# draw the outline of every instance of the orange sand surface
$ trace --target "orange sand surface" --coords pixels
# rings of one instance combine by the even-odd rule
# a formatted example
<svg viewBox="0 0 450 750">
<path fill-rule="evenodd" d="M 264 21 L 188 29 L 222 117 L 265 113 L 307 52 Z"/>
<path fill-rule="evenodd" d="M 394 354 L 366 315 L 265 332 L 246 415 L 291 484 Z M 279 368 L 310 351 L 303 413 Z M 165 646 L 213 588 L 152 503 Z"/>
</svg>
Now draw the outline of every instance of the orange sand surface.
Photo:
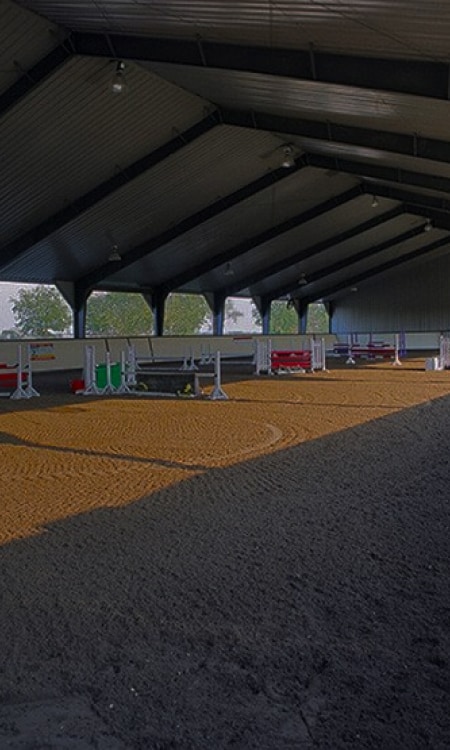
<svg viewBox="0 0 450 750">
<path fill-rule="evenodd" d="M 394 369 L 388 361 L 354 366 L 330 361 L 330 372 L 255 378 L 224 372 L 225 401 L 129 396 L 117 398 L 82 397 L 65 392 L 63 379 L 49 378 L 48 394 L 34 400 L 0 401 L 1 481 L 0 524 L 0 747 L 90 750 L 289 750 L 448 750 L 450 746 L 449 686 L 450 682 L 450 458 L 450 372 L 425 371 L 423 358 Z"/>
<path fill-rule="evenodd" d="M 424 371 L 424 360 L 410 360 L 399 369 L 385 363 L 353 368 L 336 367 L 328 373 L 235 379 L 224 386 L 230 401 L 221 401 L 133 397 L 100 399 L 69 396 L 47 397 L 26 402 L 1 402 L 0 407 L 0 441 L 2 445 L 2 502 L 0 508 L 0 543 L 42 532 L 47 524 L 97 508 L 125 505 L 214 467 L 226 467 L 385 416 L 450 393 L 450 372 Z"/>
</svg>

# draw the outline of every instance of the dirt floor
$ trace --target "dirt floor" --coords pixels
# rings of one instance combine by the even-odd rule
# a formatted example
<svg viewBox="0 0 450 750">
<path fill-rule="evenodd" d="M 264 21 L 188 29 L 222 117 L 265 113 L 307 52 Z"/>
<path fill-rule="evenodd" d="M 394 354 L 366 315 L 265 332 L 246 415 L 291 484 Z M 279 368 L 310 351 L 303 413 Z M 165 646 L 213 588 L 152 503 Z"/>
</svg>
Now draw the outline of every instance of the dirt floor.
<svg viewBox="0 0 450 750">
<path fill-rule="evenodd" d="M 413 359 L 394 369 L 388 362 L 350 368 L 334 363 L 329 373 L 254 378 L 250 376 L 224 378 L 228 400 L 74 397 L 60 378 L 52 396 L 47 382 L 40 399 L 0 402 L 1 483 L 0 526 L 0 747 L 16 750 L 222 750 L 338 750 L 348 748 L 387 750 L 449 750 L 450 738 L 450 372 L 424 371 L 424 359 Z"/>
</svg>

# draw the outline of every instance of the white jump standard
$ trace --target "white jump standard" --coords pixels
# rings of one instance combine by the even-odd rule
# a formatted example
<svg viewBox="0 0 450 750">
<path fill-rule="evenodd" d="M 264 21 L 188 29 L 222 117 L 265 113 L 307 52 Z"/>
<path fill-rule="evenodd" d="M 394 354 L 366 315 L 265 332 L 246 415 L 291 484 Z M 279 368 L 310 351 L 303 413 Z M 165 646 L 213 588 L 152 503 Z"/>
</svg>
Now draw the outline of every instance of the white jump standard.
<svg viewBox="0 0 450 750">
<path fill-rule="evenodd" d="M 4 365 L 0 370 L 0 384 L 3 382 L 6 386 L 10 385 L 13 387 L 14 381 L 16 387 L 11 393 L 2 394 L 14 400 L 23 399 L 28 399 L 34 397 L 40 397 L 38 391 L 33 387 L 32 380 L 31 347 L 27 344 L 26 351 L 26 361 L 23 365 L 22 346 L 18 344 L 17 351 L 17 364 L 13 365 Z"/>
</svg>

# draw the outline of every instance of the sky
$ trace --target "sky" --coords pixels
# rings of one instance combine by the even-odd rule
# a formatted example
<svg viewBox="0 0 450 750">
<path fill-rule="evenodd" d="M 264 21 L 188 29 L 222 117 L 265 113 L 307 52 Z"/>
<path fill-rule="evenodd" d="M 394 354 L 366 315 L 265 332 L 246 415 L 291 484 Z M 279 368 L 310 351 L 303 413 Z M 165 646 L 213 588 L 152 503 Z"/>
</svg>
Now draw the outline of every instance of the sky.
<svg viewBox="0 0 450 750">
<path fill-rule="evenodd" d="M 10 329 L 14 327 L 14 319 L 11 308 L 10 298 L 16 296 L 19 289 L 25 285 L 21 284 L 5 283 L 0 283 L 0 332 L 6 329 Z"/>
</svg>

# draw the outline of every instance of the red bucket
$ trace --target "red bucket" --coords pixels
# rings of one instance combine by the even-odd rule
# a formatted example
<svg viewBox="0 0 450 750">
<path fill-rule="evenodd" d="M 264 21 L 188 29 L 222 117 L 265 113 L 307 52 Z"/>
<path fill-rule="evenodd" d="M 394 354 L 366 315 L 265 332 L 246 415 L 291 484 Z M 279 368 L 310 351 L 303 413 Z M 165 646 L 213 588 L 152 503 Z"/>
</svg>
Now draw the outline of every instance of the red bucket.
<svg viewBox="0 0 450 750">
<path fill-rule="evenodd" d="M 71 381 L 70 382 L 70 388 L 72 393 L 75 394 L 79 391 L 84 391 L 85 388 L 85 384 L 83 379 L 75 379 Z"/>
</svg>

